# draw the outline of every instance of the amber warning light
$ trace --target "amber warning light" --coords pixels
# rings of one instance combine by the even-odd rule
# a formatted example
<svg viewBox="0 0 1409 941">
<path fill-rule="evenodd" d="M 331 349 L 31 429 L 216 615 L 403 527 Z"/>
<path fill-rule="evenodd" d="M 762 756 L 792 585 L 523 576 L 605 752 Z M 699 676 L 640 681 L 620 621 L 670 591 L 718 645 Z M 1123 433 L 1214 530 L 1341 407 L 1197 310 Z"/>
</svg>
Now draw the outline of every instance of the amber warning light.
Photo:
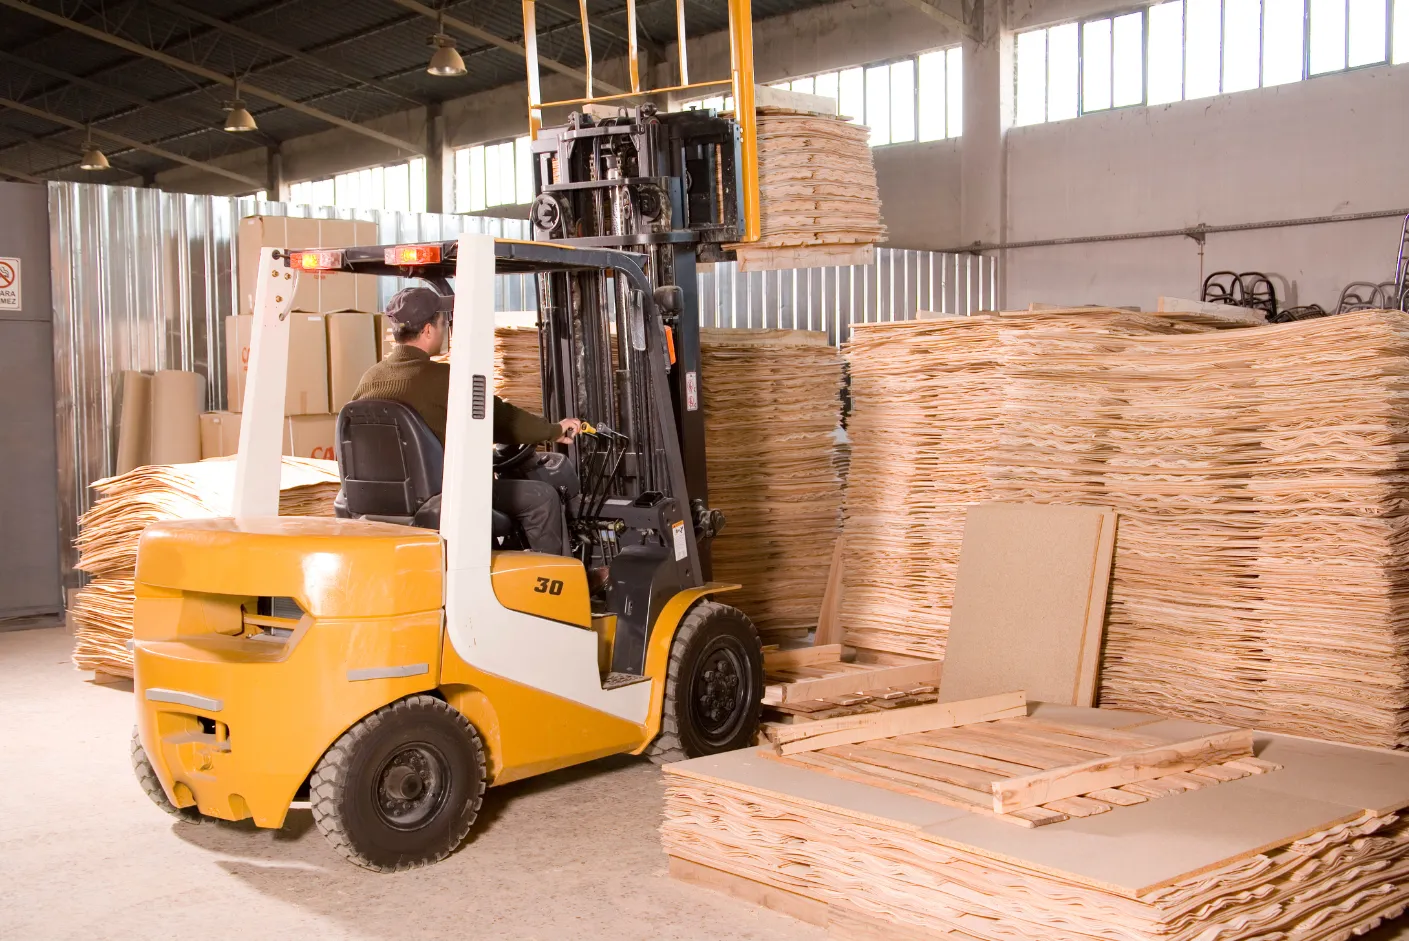
<svg viewBox="0 0 1409 941">
<path fill-rule="evenodd" d="M 288 257 L 288 263 L 290 267 L 305 270 L 333 270 L 342 269 L 344 252 L 340 250 L 321 250 L 313 251 L 291 252 Z"/>
<path fill-rule="evenodd" d="M 386 264 L 398 266 L 420 266 L 439 263 L 441 259 L 441 247 L 437 245 L 407 245 L 390 247 L 384 250 L 384 260 Z"/>
</svg>

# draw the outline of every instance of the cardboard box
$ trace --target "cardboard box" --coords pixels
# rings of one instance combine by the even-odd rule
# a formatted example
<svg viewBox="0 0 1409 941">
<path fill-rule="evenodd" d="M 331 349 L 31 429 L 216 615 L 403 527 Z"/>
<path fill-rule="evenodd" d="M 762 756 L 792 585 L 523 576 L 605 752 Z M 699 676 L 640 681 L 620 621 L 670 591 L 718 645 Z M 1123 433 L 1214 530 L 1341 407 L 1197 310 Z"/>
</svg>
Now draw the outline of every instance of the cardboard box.
<svg viewBox="0 0 1409 941">
<path fill-rule="evenodd" d="M 394 344 L 391 337 L 389 323 L 384 313 L 374 314 L 375 332 L 377 340 L 377 351 L 378 361 L 385 358 L 391 351 Z"/>
<path fill-rule="evenodd" d="M 200 417 L 201 451 L 201 459 L 233 456 L 237 453 L 242 415 L 236 412 L 222 411 L 203 413 Z"/>
<path fill-rule="evenodd" d="M 291 456 L 335 461 L 335 429 L 336 415 L 300 415 L 287 418 L 285 424 L 283 454 Z"/>
<path fill-rule="evenodd" d="M 152 376 L 150 407 L 150 445 L 147 457 L 150 464 L 172 464 L 196 462 L 201 459 L 200 414 L 205 410 L 205 381 L 203 376 L 195 372 L 178 370 L 159 370 Z"/>
<path fill-rule="evenodd" d="M 351 399 L 364 373 L 379 360 L 376 338 L 376 316 L 368 313 L 334 313 L 325 315 L 327 331 L 329 380 L 331 412 L 335 414 Z"/>
<path fill-rule="evenodd" d="M 329 410 L 327 334 L 323 314 L 294 313 L 289 315 L 290 341 L 284 415 L 327 414 Z M 226 318 L 227 409 L 238 413 L 242 408 L 249 363 L 253 315 L 239 315 Z"/>
<path fill-rule="evenodd" d="M 295 249 L 328 248 L 377 245 L 379 241 L 376 223 L 358 221 L 307 219 L 270 216 L 254 216 L 241 219 L 238 235 L 239 314 L 252 314 L 261 248 L 272 247 Z M 379 304 L 377 276 L 331 273 L 301 272 L 293 301 L 293 310 L 314 313 L 376 310 Z"/>
</svg>

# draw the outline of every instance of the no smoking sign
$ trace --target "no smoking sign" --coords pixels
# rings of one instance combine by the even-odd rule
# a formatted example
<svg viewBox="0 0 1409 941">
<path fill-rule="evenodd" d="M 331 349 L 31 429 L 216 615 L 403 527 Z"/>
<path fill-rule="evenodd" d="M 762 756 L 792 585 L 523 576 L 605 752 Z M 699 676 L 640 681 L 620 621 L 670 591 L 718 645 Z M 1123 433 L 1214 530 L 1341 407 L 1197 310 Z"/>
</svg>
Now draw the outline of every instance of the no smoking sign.
<svg viewBox="0 0 1409 941">
<path fill-rule="evenodd" d="M 21 263 L 19 258 L 10 258 L 0 257 L 0 310 L 21 310 L 21 285 L 20 281 Z"/>
</svg>

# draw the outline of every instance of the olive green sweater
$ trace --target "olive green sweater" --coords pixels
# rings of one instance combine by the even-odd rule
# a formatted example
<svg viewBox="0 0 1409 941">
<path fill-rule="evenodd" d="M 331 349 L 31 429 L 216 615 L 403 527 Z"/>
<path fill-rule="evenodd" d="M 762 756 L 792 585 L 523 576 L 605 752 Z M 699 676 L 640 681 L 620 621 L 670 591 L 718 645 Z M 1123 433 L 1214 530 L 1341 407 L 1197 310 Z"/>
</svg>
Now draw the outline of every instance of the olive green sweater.
<svg viewBox="0 0 1409 941">
<path fill-rule="evenodd" d="M 415 409 L 442 443 L 445 439 L 450 371 L 450 364 L 432 361 L 427 353 L 414 346 L 397 344 L 384 359 L 367 370 L 353 394 L 353 400 L 371 398 L 401 401 Z M 493 440 L 499 444 L 536 444 L 555 440 L 563 434 L 560 426 L 502 400 L 496 396 L 494 400 L 493 423 Z"/>
</svg>

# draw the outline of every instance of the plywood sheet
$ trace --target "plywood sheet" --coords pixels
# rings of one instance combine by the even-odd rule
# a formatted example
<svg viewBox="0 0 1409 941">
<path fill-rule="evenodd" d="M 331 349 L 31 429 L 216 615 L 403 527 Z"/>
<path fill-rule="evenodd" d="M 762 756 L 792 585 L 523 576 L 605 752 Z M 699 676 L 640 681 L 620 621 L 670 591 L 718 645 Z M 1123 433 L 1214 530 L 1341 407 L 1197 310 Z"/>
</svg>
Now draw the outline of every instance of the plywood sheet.
<svg viewBox="0 0 1409 941">
<path fill-rule="evenodd" d="M 1093 706 L 1096 692 L 1096 671 L 1116 527 L 1114 512 L 1103 508 L 1009 503 L 986 503 L 968 508 L 939 697 L 941 702 L 970 699 L 1020 687 L 1040 701 L 1080 706 Z"/>
</svg>

